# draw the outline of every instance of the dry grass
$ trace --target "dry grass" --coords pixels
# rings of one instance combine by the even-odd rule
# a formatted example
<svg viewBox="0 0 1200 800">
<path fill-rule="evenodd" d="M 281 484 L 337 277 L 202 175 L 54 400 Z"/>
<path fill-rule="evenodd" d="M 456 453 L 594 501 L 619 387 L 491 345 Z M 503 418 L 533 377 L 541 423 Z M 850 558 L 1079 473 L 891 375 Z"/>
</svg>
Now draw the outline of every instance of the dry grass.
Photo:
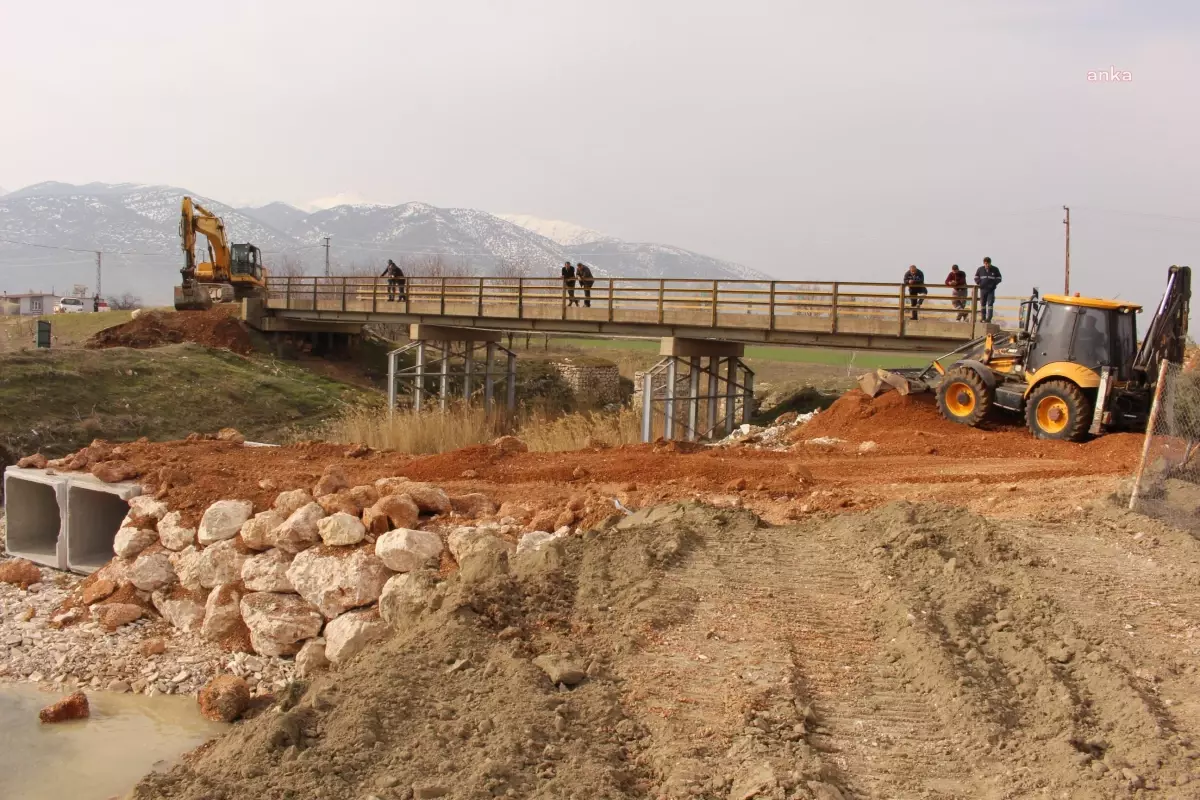
<svg viewBox="0 0 1200 800">
<path fill-rule="evenodd" d="M 474 407 L 460 405 L 445 412 L 438 410 L 419 412 L 399 411 L 389 416 L 386 410 L 375 408 L 357 408 L 326 424 L 319 432 L 320 439 L 343 443 L 362 443 L 377 449 L 397 451 L 416 455 L 439 453 L 488 442 L 505 433 L 512 433 L 523 439 L 532 450 L 544 452 L 574 450 L 601 444 L 611 446 L 640 442 L 639 420 L 636 411 L 624 409 L 617 413 L 579 412 L 553 417 L 540 414 L 525 417 L 514 425 Z"/>
</svg>

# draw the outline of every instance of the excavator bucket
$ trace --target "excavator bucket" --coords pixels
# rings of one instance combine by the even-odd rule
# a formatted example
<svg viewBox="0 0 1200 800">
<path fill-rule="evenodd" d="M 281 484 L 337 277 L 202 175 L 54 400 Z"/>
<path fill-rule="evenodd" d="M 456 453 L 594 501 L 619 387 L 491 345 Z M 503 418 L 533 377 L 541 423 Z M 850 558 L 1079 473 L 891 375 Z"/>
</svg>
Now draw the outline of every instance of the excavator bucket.
<svg viewBox="0 0 1200 800">
<path fill-rule="evenodd" d="M 174 306 L 177 311 L 202 311 L 211 308 L 212 300 L 207 290 L 201 284 L 193 283 L 189 285 L 178 285 L 174 287 Z"/>
<path fill-rule="evenodd" d="M 912 393 L 925 391 L 930 387 L 923 379 L 915 377 L 908 377 L 903 374 L 882 369 L 861 375 L 858 381 L 860 389 L 869 397 L 873 397 L 892 388 L 903 396 Z"/>
</svg>

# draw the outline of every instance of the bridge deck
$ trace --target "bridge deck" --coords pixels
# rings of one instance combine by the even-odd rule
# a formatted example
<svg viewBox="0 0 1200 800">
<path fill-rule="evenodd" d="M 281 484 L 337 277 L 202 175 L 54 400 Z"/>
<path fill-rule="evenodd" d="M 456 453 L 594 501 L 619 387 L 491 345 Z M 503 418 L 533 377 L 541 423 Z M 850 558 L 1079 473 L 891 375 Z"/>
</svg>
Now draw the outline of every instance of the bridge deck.
<svg viewBox="0 0 1200 800">
<path fill-rule="evenodd" d="M 575 287 L 576 306 L 560 279 L 477 277 L 407 277 L 404 295 L 390 294 L 386 279 L 346 277 L 271 278 L 261 326 L 264 330 L 318 330 L 331 324 L 420 323 L 473 327 L 507 331 L 530 331 L 651 337 L 680 336 L 750 342 L 893 350 L 924 350 L 951 347 L 980 335 L 986 326 L 978 320 L 976 287 L 970 287 L 961 310 L 948 287 L 929 286 L 917 320 L 912 320 L 910 300 L 903 285 L 859 282 L 719 281 L 597 278 L 588 298 L 583 288 Z M 966 322 L 955 319 L 966 313 Z"/>
</svg>

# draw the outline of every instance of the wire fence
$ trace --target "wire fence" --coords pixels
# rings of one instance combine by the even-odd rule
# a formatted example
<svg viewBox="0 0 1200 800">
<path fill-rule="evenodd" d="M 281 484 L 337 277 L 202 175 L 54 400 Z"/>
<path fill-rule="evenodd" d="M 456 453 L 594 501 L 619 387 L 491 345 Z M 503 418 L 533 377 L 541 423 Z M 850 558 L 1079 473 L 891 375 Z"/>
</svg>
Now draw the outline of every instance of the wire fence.
<svg viewBox="0 0 1200 800">
<path fill-rule="evenodd" d="M 1130 508 L 1164 520 L 1174 525 L 1200 533 L 1200 371 L 1164 361 L 1160 368 L 1158 386 L 1151 412 L 1141 457 L 1130 494 Z"/>
</svg>

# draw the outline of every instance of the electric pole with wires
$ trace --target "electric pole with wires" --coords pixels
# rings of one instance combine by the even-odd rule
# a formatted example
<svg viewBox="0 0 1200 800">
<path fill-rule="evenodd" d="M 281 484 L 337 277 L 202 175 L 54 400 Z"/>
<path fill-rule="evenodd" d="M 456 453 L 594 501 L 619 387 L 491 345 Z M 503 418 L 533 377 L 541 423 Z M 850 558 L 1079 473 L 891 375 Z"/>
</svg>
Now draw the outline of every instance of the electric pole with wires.
<svg viewBox="0 0 1200 800">
<path fill-rule="evenodd" d="M 1064 205 L 1065 217 L 1063 221 L 1065 226 L 1065 257 L 1064 280 L 1064 296 L 1070 296 L 1070 210 L 1068 206 Z"/>
</svg>

